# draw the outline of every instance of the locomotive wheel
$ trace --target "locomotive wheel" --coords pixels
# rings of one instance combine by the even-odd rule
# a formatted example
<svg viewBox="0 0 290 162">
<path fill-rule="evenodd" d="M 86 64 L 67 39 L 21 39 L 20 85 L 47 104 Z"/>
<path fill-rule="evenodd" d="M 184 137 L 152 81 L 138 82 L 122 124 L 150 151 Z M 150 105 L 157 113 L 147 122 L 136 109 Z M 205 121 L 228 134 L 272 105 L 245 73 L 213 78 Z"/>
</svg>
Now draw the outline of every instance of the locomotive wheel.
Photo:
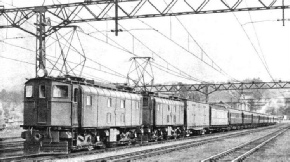
<svg viewBox="0 0 290 162">
<path fill-rule="evenodd" d="M 88 146 L 87 149 L 89 151 L 93 150 L 95 148 L 92 146 Z"/>
</svg>

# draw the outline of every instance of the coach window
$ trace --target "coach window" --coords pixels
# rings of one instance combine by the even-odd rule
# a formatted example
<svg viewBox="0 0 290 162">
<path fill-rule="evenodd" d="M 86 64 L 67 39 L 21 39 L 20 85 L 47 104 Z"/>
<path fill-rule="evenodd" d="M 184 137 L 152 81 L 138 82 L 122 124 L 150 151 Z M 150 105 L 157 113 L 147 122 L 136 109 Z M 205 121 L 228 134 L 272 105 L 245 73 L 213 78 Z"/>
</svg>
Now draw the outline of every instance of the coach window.
<svg viewBox="0 0 290 162">
<path fill-rule="evenodd" d="M 26 93 L 25 96 L 28 97 L 33 97 L 33 86 L 31 85 L 27 85 L 25 88 Z"/>
<path fill-rule="evenodd" d="M 138 101 L 134 102 L 136 103 L 136 109 L 139 109 L 139 102 Z"/>
<path fill-rule="evenodd" d="M 58 98 L 67 98 L 68 96 L 68 86 L 60 85 L 57 85 L 53 86 L 53 97 Z"/>
<path fill-rule="evenodd" d="M 45 85 L 40 85 L 39 88 L 39 98 L 45 98 L 46 96 L 46 90 L 45 92 L 46 88 L 45 90 Z"/>
<path fill-rule="evenodd" d="M 121 100 L 121 108 L 125 108 L 125 100 Z"/>
<path fill-rule="evenodd" d="M 87 103 L 86 101 L 87 106 L 91 106 L 92 104 L 92 96 L 87 96 Z"/>
<path fill-rule="evenodd" d="M 176 115 L 174 115 L 174 123 L 176 123 Z"/>
<path fill-rule="evenodd" d="M 171 122 L 170 121 L 170 117 L 171 116 L 167 115 L 167 123 Z"/>
<path fill-rule="evenodd" d="M 108 98 L 107 103 L 107 107 L 112 107 L 112 98 Z"/>
<path fill-rule="evenodd" d="M 126 123 L 125 122 L 125 114 L 123 114 L 125 113 L 121 114 L 121 117 L 120 122 Z"/>
<path fill-rule="evenodd" d="M 168 111 L 170 111 L 170 105 L 168 105 Z"/>
<path fill-rule="evenodd" d="M 111 113 L 107 113 L 107 118 L 106 119 L 107 123 L 111 123 Z"/>
<path fill-rule="evenodd" d="M 174 112 L 177 112 L 177 108 L 178 107 L 174 106 Z"/>
</svg>

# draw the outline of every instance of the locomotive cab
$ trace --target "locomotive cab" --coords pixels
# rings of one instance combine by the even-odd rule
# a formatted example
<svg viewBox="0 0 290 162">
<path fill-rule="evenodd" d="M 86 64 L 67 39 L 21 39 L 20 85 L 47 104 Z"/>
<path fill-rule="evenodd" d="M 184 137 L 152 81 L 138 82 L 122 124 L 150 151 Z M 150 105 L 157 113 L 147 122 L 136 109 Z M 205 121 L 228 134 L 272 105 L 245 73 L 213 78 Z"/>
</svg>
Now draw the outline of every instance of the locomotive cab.
<svg viewBox="0 0 290 162">
<path fill-rule="evenodd" d="M 73 77 L 67 78 L 37 78 L 31 79 L 25 83 L 24 108 L 24 123 L 22 127 L 27 130 L 20 135 L 25 139 L 24 146 L 24 151 L 28 154 L 60 154 L 67 153 L 71 150 L 86 149 L 91 149 L 95 147 L 105 147 L 109 145 L 128 143 L 135 140 L 142 122 L 142 99 L 141 95 L 132 93 L 119 91 L 113 87 L 109 87 L 111 85 L 104 85 L 108 87 L 102 87 L 97 84 L 87 82 L 81 78 Z"/>
<path fill-rule="evenodd" d="M 71 141 L 72 135 L 71 130 L 75 127 L 77 127 L 77 115 L 78 91 L 79 87 L 68 83 L 53 79 L 49 78 L 35 78 L 27 81 L 25 85 L 24 92 L 24 122 L 22 127 L 28 131 L 23 132 L 21 136 L 25 139 L 24 146 L 25 153 L 31 154 L 38 153 L 44 154 L 47 153 L 68 153 L 68 146 Z M 75 88 L 75 94 L 73 94 L 73 88 Z M 51 142 L 56 144 L 52 146 Z"/>
<path fill-rule="evenodd" d="M 51 126 L 70 127 L 77 123 L 70 119 L 76 119 L 71 117 L 71 111 L 72 98 L 77 102 L 76 95 L 72 97 L 72 85 L 55 81 L 45 78 L 40 79 L 37 78 L 30 80 L 26 83 L 25 87 L 24 110 L 24 128 L 36 126 Z"/>
</svg>

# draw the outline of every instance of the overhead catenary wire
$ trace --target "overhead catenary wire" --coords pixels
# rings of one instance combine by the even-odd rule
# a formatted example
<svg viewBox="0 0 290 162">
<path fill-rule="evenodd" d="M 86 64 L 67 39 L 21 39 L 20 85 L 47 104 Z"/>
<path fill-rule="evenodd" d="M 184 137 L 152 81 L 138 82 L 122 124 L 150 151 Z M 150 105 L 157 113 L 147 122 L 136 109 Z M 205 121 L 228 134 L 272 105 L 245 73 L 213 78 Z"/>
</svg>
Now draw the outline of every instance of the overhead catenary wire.
<svg viewBox="0 0 290 162">
<path fill-rule="evenodd" d="M 26 50 L 30 52 L 35 53 L 35 51 L 27 48 L 16 45 L 9 43 L 8 43 L 4 41 L 0 40 L 0 42 L 2 42 L 8 45 L 15 47 L 20 48 L 24 50 Z M 88 66 L 84 66 L 87 68 L 88 68 L 102 72 L 112 75 L 119 77 L 126 78 L 126 76 L 122 75 L 124 76 L 116 75 L 116 74 L 105 71 L 98 69 Z M 79 64 L 71 61 L 67 61 L 70 63 L 75 64 Z M 50 55 L 46 55 L 49 57 L 56 58 L 56 57 Z M 104 68 L 106 67 L 105 65 Z M 94 61 L 93 59 L 92 61 Z"/>
<path fill-rule="evenodd" d="M 33 63 L 17 59 L 4 56 L 0 55 L 1 58 L 9 60 L 18 62 L 28 64 L 34 66 L 35 66 L 35 63 Z M 99 78 L 96 77 L 89 74 L 83 73 L 87 76 L 88 76 L 93 79 L 101 81 L 107 83 L 112 83 L 110 81 Z M 50 69 L 49 66 L 48 69 Z"/>
<path fill-rule="evenodd" d="M 168 62 L 167 61 L 159 56 L 162 60 L 163 59 L 163 61 L 164 61 L 169 65 L 175 68 L 177 67 L 173 66 Z M 181 72 L 183 71 L 177 68 L 177 70 L 180 70 L 178 71 L 182 73 L 179 73 L 183 75 L 184 73 L 185 72 Z M 195 77 L 190 77 L 191 79 Z M 194 79 L 196 81 L 199 79 Z M 57 1 L 60 3 L 58 0 Z M 155 51 L 154 53 L 156 54 Z M 15 5 L 14 7 L 16 7 Z M 9 5 L 10 5 L 10 4 L 9 3 Z M 89 24 L 89 23 L 88 22 L 88 24 Z M 115 43 L 116 43 L 116 42 L 115 41 Z M 147 46 L 147 48 L 148 48 L 148 47 Z M 127 49 L 127 51 L 128 51 L 128 50 Z M 188 75 L 188 74 L 187 73 L 187 75 Z M 203 80 L 203 82 L 204 82 L 204 81 Z"/>
<path fill-rule="evenodd" d="M 186 74 L 186 75 L 191 77 L 189 78 L 194 78 L 195 82 L 196 80 L 200 80 L 201 79 L 197 79 L 193 77 L 188 74 L 187 74 L 181 70 L 179 69 L 175 66 L 171 64 L 164 59 L 152 50 L 137 38 L 135 37 L 142 45 L 148 49 L 153 53 L 156 55 L 168 64 L 177 69 L 181 72 L 183 73 L 181 74 Z M 97 29 L 89 23 L 87 21 L 86 23 L 88 24 L 96 30 L 99 31 L 98 29 Z M 130 54 L 134 54 L 133 53 L 126 49 L 126 52 L 127 50 Z M 82 19 L 80 16 L 76 15 L 78 18 Z M 133 36 L 133 35 L 129 30 L 128 32 Z M 120 25 L 121 27 L 125 29 L 125 28 Z M 59 0 L 57 0 L 59 2 L 60 4 Z M 124 47 L 123 49 L 125 49 Z M 136 55 L 135 53 L 134 55 Z M 205 82 L 204 80 L 203 82 Z"/>
<path fill-rule="evenodd" d="M 204 53 L 207 57 L 212 63 L 212 65 L 209 64 L 202 59 L 204 58 L 200 58 L 194 54 L 195 53 L 190 52 L 189 47 L 189 41 L 188 44 L 188 49 L 182 48 L 183 49 L 187 51 L 189 53 L 193 55 L 201 61 L 216 71 L 222 74 L 223 75 L 227 76 L 231 79 L 237 82 L 242 82 L 234 78 L 227 73 L 212 59 L 205 51 L 200 45 L 197 41 L 192 35 L 186 27 L 177 16 L 174 16 L 179 23 L 187 33 L 188 35 L 188 40 L 190 36 L 191 40 L 192 39 L 202 52 L 203 55 Z M 150 25 L 144 22 L 145 21 L 140 20 L 142 23 L 148 26 L 152 28 L 152 26 L 149 26 Z M 172 36 L 170 34 L 170 39 L 176 44 L 179 44 L 173 40 L 172 40 Z M 163 37 L 165 35 L 157 30 L 155 31 L 159 32 Z M 213 65 L 215 65 L 219 68 L 218 69 L 213 67 Z M 165 0 L 162 1 L 167 5 L 168 5 Z M 171 23 L 171 18 L 170 20 L 170 25 Z M 168 10 L 171 11 L 171 10 L 173 9 Z M 166 38 L 168 39 L 167 36 Z"/>
</svg>

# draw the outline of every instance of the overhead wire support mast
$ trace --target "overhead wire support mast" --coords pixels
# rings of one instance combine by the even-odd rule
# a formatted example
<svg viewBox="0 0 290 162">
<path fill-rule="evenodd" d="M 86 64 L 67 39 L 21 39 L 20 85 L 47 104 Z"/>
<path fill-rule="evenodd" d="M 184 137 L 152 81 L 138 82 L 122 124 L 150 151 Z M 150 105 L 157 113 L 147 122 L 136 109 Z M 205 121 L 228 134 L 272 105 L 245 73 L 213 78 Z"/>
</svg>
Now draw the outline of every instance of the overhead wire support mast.
<svg viewBox="0 0 290 162">
<path fill-rule="evenodd" d="M 262 10 L 289 9 L 290 5 L 278 5 L 278 0 L 273 0 L 273 2 L 268 5 L 261 0 L 255 0 L 255 6 L 244 8 L 242 6 L 244 0 L 240 0 L 232 6 L 226 4 L 224 0 L 216 1 L 205 0 L 201 2 L 191 1 L 186 0 L 182 1 L 178 1 L 174 0 L 163 7 L 157 5 L 158 1 L 146 0 L 104 0 L 100 1 L 92 0 L 87 0 L 83 2 L 60 4 L 49 5 L 6 9 L 1 7 L 0 10 L 0 18 L 6 20 L 8 24 L 0 23 L 0 28 L 17 28 L 36 37 L 38 42 L 38 57 L 36 69 L 46 70 L 45 61 L 46 63 L 45 48 L 45 38 L 56 32 L 62 28 L 68 26 L 69 24 L 86 22 L 115 20 L 116 35 L 118 35 L 118 21 L 128 19 L 149 18 L 169 16 L 203 14 L 222 13 L 244 11 L 260 11 Z M 35 33 L 34 29 L 28 28 L 23 25 L 37 16 L 39 16 L 39 22 L 36 26 L 40 30 Z M 184 3 L 182 5 L 188 6 L 188 8 L 177 12 L 168 12 L 180 3 Z M 48 18 L 56 20 L 55 24 L 50 26 L 46 24 Z M 106 16 L 108 12 L 111 12 L 113 6 L 115 6 L 115 16 Z M 212 8 L 211 2 L 212 3 L 220 3 L 218 8 Z M 94 6 L 102 6 L 100 10 L 91 9 Z M 76 15 L 78 15 L 83 13 L 88 17 L 80 18 Z M 211 6 L 209 10 L 207 6 Z M 146 7 L 146 10 L 141 10 Z M 128 5 L 125 8 L 124 5 Z"/>
</svg>

